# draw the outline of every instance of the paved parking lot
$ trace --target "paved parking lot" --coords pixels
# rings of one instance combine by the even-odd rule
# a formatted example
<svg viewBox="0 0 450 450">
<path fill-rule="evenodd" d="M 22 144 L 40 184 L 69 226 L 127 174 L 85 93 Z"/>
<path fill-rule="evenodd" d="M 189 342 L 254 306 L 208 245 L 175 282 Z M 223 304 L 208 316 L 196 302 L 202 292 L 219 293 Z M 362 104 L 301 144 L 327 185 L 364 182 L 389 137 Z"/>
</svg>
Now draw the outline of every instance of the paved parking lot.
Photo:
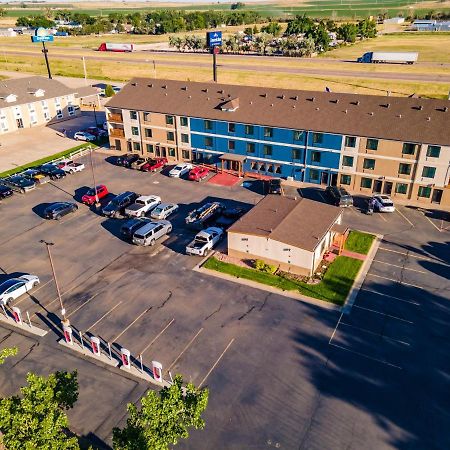
<svg viewBox="0 0 450 450">
<path fill-rule="evenodd" d="M 181 205 L 180 212 L 173 218 L 174 233 L 154 247 L 136 247 L 121 239 L 118 232 L 122 221 L 106 219 L 81 204 L 78 212 L 57 222 L 44 220 L 40 215 L 46 204 L 59 200 L 78 200 L 93 181 L 88 170 L 0 203 L 0 268 L 4 273 L 27 272 L 39 274 L 42 284 L 28 297 L 20 298 L 15 304 L 31 314 L 33 322 L 52 331 L 42 340 L 3 330 L 3 345 L 19 344 L 21 356 L 0 368 L 3 374 L 14 372 L 14 378 L 2 376 L 0 391 L 9 394 L 22 384 L 26 370 L 43 371 L 77 367 L 80 373 L 81 399 L 70 415 L 73 430 L 83 435 L 90 433 L 99 445 L 109 442 L 111 427 L 123 422 L 126 401 L 136 401 L 149 386 L 118 369 L 113 369 L 83 358 L 57 344 L 60 309 L 45 248 L 39 240 L 54 241 L 52 252 L 67 314 L 76 329 L 111 343 L 114 351 L 123 346 L 149 364 L 153 358 L 162 362 L 165 376 L 170 371 L 211 389 L 210 405 L 206 413 L 207 430 L 196 432 L 180 448 L 204 449 L 281 448 L 333 449 L 338 448 L 448 448 L 450 434 L 447 430 L 449 400 L 449 337 L 450 263 L 448 222 L 402 206 L 393 214 L 366 216 L 356 208 L 345 210 L 344 219 L 352 227 L 384 235 L 382 242 L 355 304 L 347 315 L 204 275 L 191 270 L 201 259 L 184 255 L 183 250 L 194 234 L 183 226 L 184 215 L 203 201 L 215 199 L 252 205 L 260 198 L 257 190 L 197 183 L 116 167 L 102 154 L 95 154 L 97 183 L 105 183 L 113 194 L 131 189 L 142 194 L 155 194 Z M 312 192 L 321 200 L 319 191 Z"/>
</svg>

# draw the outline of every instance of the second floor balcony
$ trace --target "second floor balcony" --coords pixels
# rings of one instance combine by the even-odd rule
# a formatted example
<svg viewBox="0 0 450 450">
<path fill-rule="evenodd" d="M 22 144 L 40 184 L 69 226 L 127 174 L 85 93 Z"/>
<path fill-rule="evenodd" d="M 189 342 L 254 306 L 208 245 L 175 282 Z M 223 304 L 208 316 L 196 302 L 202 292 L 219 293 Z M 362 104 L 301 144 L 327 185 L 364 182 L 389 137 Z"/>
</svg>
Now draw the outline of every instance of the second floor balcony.
<svg viewBox="0 0 450 450">
<path fill-rule="evenodd" d="M 121 123 L 123 122 L 123 118 L 122 114 L 116 113 L 110 113 L 109 115 L 108 113 L 107 120 L 110 122 L 117 122 Z"/>
<path fill-rule="evenodd" d="M 124 138 L 125 136 L 124 130 L 119 128 L 111 128 L 109 134 L 113 137 L 119 137 Z"/>
</svg>

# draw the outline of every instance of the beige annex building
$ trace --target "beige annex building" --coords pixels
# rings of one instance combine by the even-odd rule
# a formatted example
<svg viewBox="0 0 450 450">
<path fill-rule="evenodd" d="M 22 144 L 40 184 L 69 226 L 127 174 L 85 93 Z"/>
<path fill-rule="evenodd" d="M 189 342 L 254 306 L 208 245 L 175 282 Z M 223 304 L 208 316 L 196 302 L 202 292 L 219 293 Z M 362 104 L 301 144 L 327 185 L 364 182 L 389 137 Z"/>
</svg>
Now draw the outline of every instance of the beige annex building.
<svg viewBox="0 0 450 450">
<path fill-rule="evenodd" d="M 238 221 L 228 229 L 228 255 L 244 259 L 261 259 L 269 263 L 279 266 L 282 270 L 304 275 L 311 275 L 317 268 L 324 254 L 344 230 L 341 225 L 342 215 L 342 210 L 334 206 L 305 199 L 296 199 L 273 195 L 268 195 Z"/>
</svg>

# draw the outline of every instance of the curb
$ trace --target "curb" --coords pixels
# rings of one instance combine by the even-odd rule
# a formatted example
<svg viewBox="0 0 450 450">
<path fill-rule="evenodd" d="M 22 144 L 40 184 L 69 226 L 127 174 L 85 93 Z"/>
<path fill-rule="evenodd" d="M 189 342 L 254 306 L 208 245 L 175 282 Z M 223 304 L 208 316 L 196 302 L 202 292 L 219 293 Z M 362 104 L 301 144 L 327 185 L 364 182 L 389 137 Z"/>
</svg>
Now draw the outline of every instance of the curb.
<svg viewBox="0 0 450 450">
<path fill-rule="evenodd" d="M 48 330 L 45 330 L 40 328 L 33 325 L 26 324 L 24 321 L 23 324 L 18 324 L 14 319 L 9 317 L 4 317 L 1 313 L 0 315 L 0 322 L 2 322 L 19 329 L 24 331 L 41 337 L 45 336 L 48 332 Z"/>
</svg>

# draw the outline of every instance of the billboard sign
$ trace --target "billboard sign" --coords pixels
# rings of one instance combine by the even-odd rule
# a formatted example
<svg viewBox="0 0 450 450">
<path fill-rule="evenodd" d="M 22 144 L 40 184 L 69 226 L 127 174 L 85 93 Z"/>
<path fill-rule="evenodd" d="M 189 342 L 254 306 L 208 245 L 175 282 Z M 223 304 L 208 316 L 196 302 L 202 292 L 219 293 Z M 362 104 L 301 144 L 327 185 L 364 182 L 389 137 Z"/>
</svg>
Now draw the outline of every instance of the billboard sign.
<svg viewBox="0 0 450 450">
<path fill-rule="evenodd" d="M 222 45 L 222 32 L 220 31 L 213 31 L 211 32 L 207 32 L 206 37 L 207 47 L 211 47 L 220 46 Z"/>
<path fill-rule="evenodd" d="M 35 30 L 35 32 L 34 36 L 31 36 L 32 43 L 33 42 L 53 42 L 54 38 L 54 36 L 48 33 L 48 30 L 44 28 L 40 27 Z"/>
</svg>

